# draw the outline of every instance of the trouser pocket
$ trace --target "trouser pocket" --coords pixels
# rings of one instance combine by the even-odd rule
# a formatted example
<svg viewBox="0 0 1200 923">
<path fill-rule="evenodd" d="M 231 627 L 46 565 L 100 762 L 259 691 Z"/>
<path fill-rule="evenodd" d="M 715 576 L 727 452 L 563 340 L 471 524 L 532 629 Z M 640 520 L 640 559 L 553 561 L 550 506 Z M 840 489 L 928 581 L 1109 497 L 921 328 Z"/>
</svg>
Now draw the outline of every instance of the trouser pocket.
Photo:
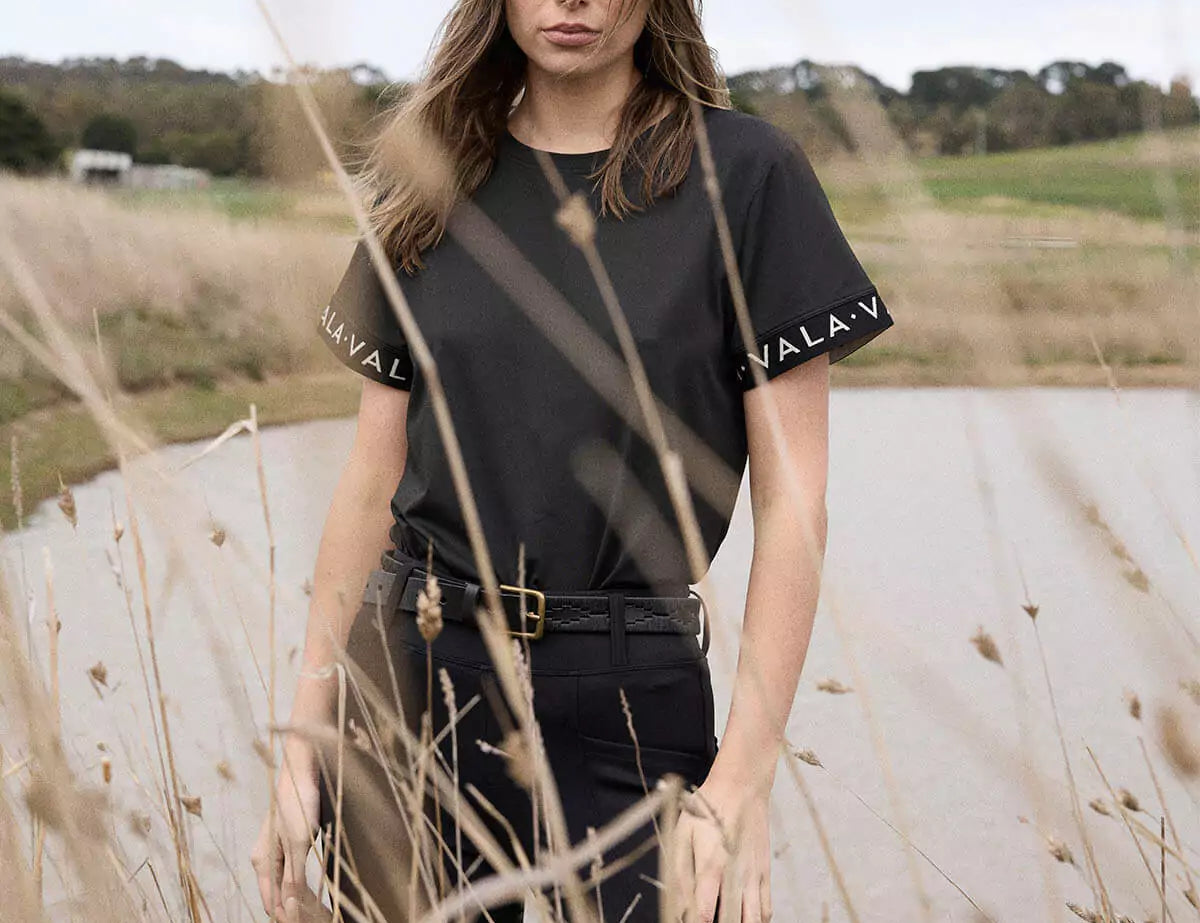
<svg viewBox="0 0 1200 923">
<path fill-rule="evenodd" d="M 706 760 L 711 750 L 711 698 L 706 678 L 707 668 L 702 657 L 697 659 L 649 666 L 637 666 L 579 675 L 578 732 L 582 738 L 628 748 L 636 743 L 649 751 L 681 754 Z"/>
</svg>

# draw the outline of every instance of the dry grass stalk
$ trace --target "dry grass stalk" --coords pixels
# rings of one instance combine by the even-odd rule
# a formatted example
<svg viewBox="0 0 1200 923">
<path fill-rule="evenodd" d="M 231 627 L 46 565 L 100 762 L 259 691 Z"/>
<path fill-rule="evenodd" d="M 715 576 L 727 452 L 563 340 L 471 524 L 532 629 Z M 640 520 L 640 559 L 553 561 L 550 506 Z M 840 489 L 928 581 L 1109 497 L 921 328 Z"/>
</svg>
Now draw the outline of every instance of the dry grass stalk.
<svg viewBox="0 0 1200 923">
<path fill-rule="evenodd" d="M 851 923 L 857 923 L 860 919 L 840 867 L 833 852 L 832 844 L 821 820 L 817 806 L 796 763 L 796 759 L 791 748 L 787 746 L 786 751 L 789 757 L 785 762 L 789 774 L 803 799 L 827 865 L 833 878 L 844 909 Z M 820 765 L 819 762 L 811 765 Z"/>
<path fill-rule="evenodd" d="M 554 857 L 567 852 L 570 841 L 564 812 L 532 706 L 532 690 L 528 675 L 523 669 L 519 645 L 511 644 L 504 616 L 497 608 L 477 610 L 477 619 L 485 644 L 496 670 L 496 676 L 514 713 L 520 738 L 505 737 L 506 749 L 512 751 L 514 758 L 509 764 L 516 778 L 527 780 L 534 796 L 533 800 L 540 808 L 540 817 L 547 835 L 547 856 Z M 568 875 L 562 883 L 573 920 L 577 914 L 582 921 L 593 921 L 593 914 L 585 899 L 582 883 L 573 867 L 568 867 Z"/>
<path fill-rule="evenodd" d="M 40 287 L 12 247 L 1 248 L 6 266 L 27 304 L 32 308 L 54 349 L 54 354 L 45 349 L 16 324 L 8 312 L 0 309 L 0 325 L 34 357 L 78 394 L 116 448 L 122 472 L 127 474 L 125 467 L 126 451 L 131 448 L 138 451 L 148 448 L 146 442 L 116 417 L 76 350 L 57 321 Z M 166 718 L 166 697 L 163 693 L 153 636 L 151 615 L 148 600 L 144 555 L 132 510 L 127 482 L 126 498 L 133 530 L 150 646 L 150 662 L 158 691 L 158 715 L 162 722 L 160 756 L 160 765 L 165 752 L 164 788 L 172 788 L 174 795 L 167 808 L 168 823 L 175 849 L 177 867 L 186 905 L 193 921 L 199 921 L 202 911 L 208 916 L 207 906 L 195 880 L 186 839 L 182 833 L 178 808 L 178 780 L 174 765 L 174 753 Z M 156 739 L 160 731 L 155 722 Z"/>
<path fill-rule="evenodd" d="M 7 712 L 24 725 L 29 756 L 13 770 L 27 769 L 30 777 L 25 787 L 27 808 L 56 832 L 64 854 L 60 869 L 74 871 L 94 913 L 102 919 L 120 919 L 136 912 L 137 900 L 123 878 L 113 876 L 104 852 L 106 806 L 103 791 L 81 788 L 67 761 L 62 742 L 54 731 L 55 707 L 44 683 L 35 678 L 32 662 L 22 655 L 17 640 L 19 635 L 7 600 L 0 586 L 0 678 Z M 0 866 L 6 869 L 5 911 L 20 915 L 20 919 L 40 919 L 42 914 L 40 884 L 36 889 L 33 871 L 17 845 L 15 834 L 20 828 L 8 797 L 0 797 Z"/>
<path fill-rule="evenodd" d="M 1076 865 L 1074 857 L 1069 846 L 1066 842 L 1050 835 L 1047 839 L 1047 848 L 1049 853 L 1058 861 L 1063 864 Z"/>
<path fill-rule="evenodd" d="M 59 478 L 60 488 L 58 503 L 59 508 L 70 523 L 73 529 L 77 529 L 77 512 L 73 494 L 70 488 L 63 483 L 60 474 Z"/>
<path fill-rule="evenodd" d="M 1144 457 L 1139 451 L 1137 469 L 1141 480 L 1155 501 L 1160 513 L 1168 523 L 1174 535 L 1185 551 L 1194 569 L 1200 574 L 1200 561 L 1182 525 L 1179 521 L 1170 503 L 1166 502 L 1158 490 L 1154 478 L 1147 474 Z M 1099 365 L 1103 368 L 1110 387 L 1123 414 L 1123 420 L 1128 430 L 1129 422 L 1128 411 L 1122 400 L 1115 374 L 1104 358 L 1102 350 L 1093 333 L 1089 329 L 1088 336 Z M 1135 566 L 1129 577 L 1131 584 L 1144 592 L 1149 589 L 1149 581 L 1143 571 Z M 1132 439 L 1129 444 L 1137 451 L 1140 443 Z"/>
<path fill-rule="evenodd" d="M 22 529 L 24 519 L 23 496 L 20 477 L 20 461 L 18 449 L 18 437 L 14 432 L 10 441 L 10 487 L 13 505 L 16 516 L 18 532 Z"/>
<path fill-rule="evenodd" d="M 251 404 L 250 409 L 249 426 L 254 452 L 256 476 L 268 543 L 268 615 L 269 665 L 267 701 L 270 727 L 276 724 L 275 704 L 277 675 L 276 636 L 276 546 L 269 506 L 256 406 Z M 275 849 L 283 845 L 277 835 L 275 824 L 277 820 L 277 794 L 273 765 L 267 772 L 266 782 L 270 793 L 268 812 L 270 831 L 270 841 Z M 295 785 L 297 781 L 285 746 L 282 752 L 284 765 Z M 270 897 L 271 907 L 276 906 L 279 899 L 275 889 L 276 881 L 272 875 Z M 272 755 L 275 751 L 275 739 L 272 734 L 269 744 Z"/>
<path fill-rule="evenodd" d="M 533 864 L 510 820 L 472 783 L 467 783 L 466 790 L 481 806 L 485 812 L 504 828 L 510 845 L 518 860 L 519 867 L 526 870 L 532 868 Z M 481 741 L 477 741 L 482 745 L 487 746 Z"/>
<path fill-rule="evenodd" d="M 1047 812 L 1047 789 L 1035 767 L 1034 744 L 1026 680 L 1020 659 L 1007 673 L 1016 720 L 1020 756 L 1014 767 L 1014 774 L 1019 777 L 1030 798 L 1035 817 L 1040 822 Z M 995 568 L 994 573 L 997 596 L 1009 595 L 1009 581 L 998 565 L 1004 555 L 1004 519 L 998 507 L 983 440 L 972 421 L 967 433 L 972 459 L 977 470 L 977 488 L 988 527 L 989 545 Z M 1043 851 L 1039 850 L 1035 855 L 1042 879 L 1044 900 L 1050 916 L 1056 916 L 1061 905 L 1058 877 Z M 1018 653 L 1017 636 L 1018 626 L 1005 620 L 1001 622 L 1010 648 Z M 1028 600 L 1028 591 L 1019 556 L 1016 560 L 1022 591 Z M 1030 605 L 1025 611 L 1032 619 L 1036 614 L 1036 606 Z M 997 644 L 996 657 L 1000 657 Z"/>
<path fill-rule="evenodd" d="M 1123 585 L 1134 587 L 1139 596 L 1148 596 L 1151 585 L 1144 572 L 1132 557 L 1127 546 L 1103 517 L 1096 503 L 1082 499 L 1090 493 L 1076 472 L 1068 466 L 1051 440 L 1041 435 L 1032 449 L 1042 473 L 1053 488 L 1061 494 L 1063 504 L 1078 508 L 1089 528 L 1088 534 L 1099 539 L 1106 552 L 1103 556 L 1095 554 L 1096 562 L 1116 563 Z M 1188 675 L 1194 668 L 1196 655 L 1200 655 L 1200 640 L 1189 623 L 1157 588 L 1155 594 L 1173 620 L 1172 625 L 1186 636 L 1190 644 L 1190 649 L 1180 645 L 1178 637 L 1167 629 L 1167 623 L 1159 618 L 1144 617 L 1139 605 L 1123 607 L 1117 611 L 1129 618 L 1130 640 L 1137 643 L 1148 656 L 1165 656 L 1171 663 L 1171 668 L 1180 675 Z M 1037 433 L 1037 427 L 1026 427 L 1026 432 Z M 1084 545 L 1089 552 L 1093 552 L 1093 545 Z M 1136 440 L 1136 435 L 1130 434 L 1130 441 Z"/>
<path fill-rule="evenodd" d="M 1114 791 L 1090 746 L 1084 746 L 1088 754 L 1114 802 L 1118 806 L 1122 819 L 1156 891 L 1165 888 L 1165 882 L 1159 882 L 1156 878 L 1153 867 L 1130 823 L 1127 812 L 1139 812 L 1140 807 L 1135 797 L 1124 788 Z M 1169 907 L 1164 903 L 1167 920 L 1174 920 Z"/>
<path fill-rule="evenodd" d="M 1110 919 L 1113 923 L 1138 923 L 1133 918 L 1123 914 L 1117 914 L 1114 916 L 1106 918 L 1096 911 L 1085 908 L 1072 902 L 1067 902 L 1066 905 L 1069 910 L 1078 917 L 1090 923 L 1109 923 Z"/>
<path fill-rule="evenodd" d="M 1080 806 L 1078 790 L 1076 785 L 1054 694 L 1053 685 L 1046 655 L 1037 622 L 1032 620 L 1033 628 L 1055 725 L 1055 727 L 1069 787 L 1074 818 L 1082 840 L 1090 874 L 1086 877 L 1095 897 L 1107 916 L 1111 917 L 1113 912 L 1111 904 L 1092 846 Z"/>
<path fill-rule="evenodd" d="M 519 867 L 525 871 L 531 870 L 533 865 L 511 823 L 473 783 L 467 783 L 467 791 L 493 819 L 504 828 L 508 836 L 510 845 L 517 858 Z M 554 915 L 543 892 L 537 889 L 530 889 L 524 893 L 528 899 L 532 900 L 542 918 L 546 920 L 554 920 Z M 467 889 L 474 897 L 474 882 L 467 881 Z M 491 919 L 484 907 L 483 912 Z"/>
<path fill-rule="evenodd" d="M 926 891 L 918 869 L 916 851 L 912 848 L 911 825 L 902 793 L 894 774 L 885 739 L 872 705 L 870 692 L 866 677 L 859 669 L 852 638 L 848 634 L 847 627 L 837 600 L 834 595 L 830 601 L 829 610 L 849 672 L 869 728 L 873 750 L 881 768 L 893 814 L 897 819 L 902 835 L 907 863 L 907 869 L 923 918 L 928 919 L 931 912 L 931 901 Z"/>
<path fill-rule="evenodd" d="M 624 810 L 598 831 L 595 837 L 576 846 L 548 853 L 540 865 L 517 873 L 488 876 L 475 882 L 472 895 L 455 894 L 432 911 L 426 919 L 427 923 L 450 923 L 458 913 L 476 901 L 488 906 L 518 898 L 527 891 L 551 887 L 553 883 L 577 876 L 577 869 L 634 832 L 654 814 L 664 814 L 664 805 L 680 788 L 678 776 L 668 776 L 660 781 L 652 793 Z"/>
<path fill-rule="evenodd" d="M 125 482 L 126 515 L 129 523 L 143 604 L 144 621 L 149 657 L 150 674 L 153 678 L 161 733 L 160 768 L 164 773 L 162 781 L 163 790 L 171 793 L 167 814 L 168 826 L 176 852 L 176 859 L 183 895 L 193 923 L 199 923 L 204 898 L 194 878 L 190 853 L 179 809 L 182 798 L 166 704 L 167 698 L 163 684 L 154 631 L 153 615 L 149 603 L 150 595 L 149 578 L 144 547 L 137 517 L 134 511 L 129 485 Z M 165 767 L 161 764 L 165 755 Z"/>
<path fill-rule="evenodd" d="M 417 599 L 417 623 L 419 631 L 426 644 L 426 711 L 423 716 L 422 731 L 428 730 L 431 739 L 426 744 L 432 749 L 433 673 L 434 675 L 432 644 L 442 631 L 441 591 L 433 566 L 433 542 L 427 546 L 426 578 Z M 440 799 L 435 788 L 433 801 L 438 841 L 443 839 Z M 439 900 L 445 897 L 446 887 L 443 862 L 434 860 L 438 877 L 438 892 Z M 424 745 L 420 754 L 424 757 L 429 752 Z M 419 783 L 416 791 L 423 791 L 424 785 Z"/>
<path fill-rule="evenodd" d="M 1157 715 L 1157 728 L 1160 742 L 1169 762 L 1183 777 L 1192 778 L 1200 773 L 1200 747 L 1186 725 L 1178 708 L 1168 704 L 1159 709 Z"/>
<path fill-rule="evenodd" d="M 439 678 L 448 715 L 448 723 L 451 735 L 452 769 L 452 777 L 454 789 L 454 803 L 453 812 L 456 817 L 460 814 L 461 796 L 459 773 L 457 726 L 458 720 L 458 712 L 454 687 L 447 670 L 443 667 L 439 671 Z M 462 839 L 461 830 L 455 825 L 455 862 L 458 873 L 457 887 L 461 890 L 466 886 L 462 863 Z"/>
<path fill-rule="evenodd" d="M 890 822 L 842 780 L 829 771 L 821 762 L 813 751 L 799 748 L 785 741 L 785 757 L 792 777 L 806 800 L 812 820 L 820 838 L 833 874 L 840 880 L 840 873 L 837 869 L 814 803 L 800 773 L 797 761 L 825 770 L 840 786 L 857 800 L 878 820 L 902 840 L 908 839 L 907 835 Z M 929 864 L 942 878 L 964 897 L 982 919 L 991 921 L 990 917 L 964 889 L 922 849 L 909 839 L 907 845 Z M 847 912 L 852 914 L 848 904 Z M 849 900 L 846 894 L 843 900 Z"/>
<path fill-rule="evenodd" d="M 808 748 L 801 749 L 788 744 L 788 752 L 802 762 L 815 767 L 824 767 L 815 752 Z"/>
<path fill-rule="evenodd" d="M 1150 760 L 1143 737 L 1139 734 L 1138 741 L 1141 752 L 1165 818 L 1165 822 L 1171 833 L 1175 855 L 1183 854 L 1182 844 L 1152 761 Z M 1193 907 L 1200 910 L 1200 905 L 1197 901 L 1197 894 L 1190 867 L 1184 862 L 1183 868 L 1187 885 L 1183 892 L 1186 898 Z M 1161 851 L 1164 863 L 1167 850 L 1164 847 Z M 1165 881 L 1165 868 L 1160 876 L 1160 880 Z M 1160 838 L 1163 838 L 1163 831 L 1160 830 Z"/>
<path fill-rule="evenodd" d="M 369 716 L 369 726 L 373 739 L 372 751 L 376 749 L 386 758 L 386 752 L 378 744 L 379 733 L 375 724 L 399 741 L 406 753 L 415 754 L 424 750 L 420 741 L 412 737 L 405 722 L 387 706 L 387 701 L 371 680 L 334 640 L 335 654 L 345 668 L 363 714 Z M 469 804 L 460 802 L 458 823 L 462 831 L 478 848 L 481 855 L 502 875 L 514 868 Z M 426 760 L 423 765 L 424 779 L 449 800 L 453 795 L 453 780 L 436 760 Z M 304 730 L 311 740 L 328 746 L 332 735 L 323 728 L 297 729 L 291 731 Z M 429 879 L 426 863 L 421 862 L 422 882 L 433 905 L 434 883 Z M 410 828 L 410 836 L 416 844 L 422 827 Z M 396 803 L 410 805 L 415 793 Z M 392 770 L 402 773 L 403 768 L 388 764 Z M 400 798 L 400 790 L 393 789 L 393 798 Z"/>
<path fill-rule="evenodd" d="M 432 736 L 431 715 L 428 709 L 421 714 L 421 745 L 417 755 L 417 773 L 410 808 L 412 818 L 410 822 L 412 830 L 417 831 L 412 844 L 408 892 L 409 896 L 409 919 L 419 919 L 418 905 L 419 893 L 417 886 L 418 870 L 425 856 L 430 855 L 430 850 L 427 844 L 424 827 L 425 810 L 424 799 Z M 441 889 L 442 883 L 439 877 L 438 901 L 442 898 Z M 437 854 L 433 852 L 433 861 L 440 867 Z"/>
<path fill-rule="evenodd" d="M 624 687 L 620 687 L 618 691 L 621 708 L 626 720 L 626 726 L 635 749 L 635 760 L 640 781 L 645 794 L 649 794 L 649 789 L 642 761 L 641 749 L 634 725 L 633 716 Z M 661 839 L 661 832 L 658 825 L 657 819 L 654 819 L 654 829 L 656 838 Z"/>
<path fill-rule="evenodd" d="M 984 659 L 1002 666 L 1003 662 L 997 645 L 991 635 L 986 632 L 981 624 L 975 635 L 970 638 L 971 643 L 975 646 L 979 653 Z"/>
</svg>

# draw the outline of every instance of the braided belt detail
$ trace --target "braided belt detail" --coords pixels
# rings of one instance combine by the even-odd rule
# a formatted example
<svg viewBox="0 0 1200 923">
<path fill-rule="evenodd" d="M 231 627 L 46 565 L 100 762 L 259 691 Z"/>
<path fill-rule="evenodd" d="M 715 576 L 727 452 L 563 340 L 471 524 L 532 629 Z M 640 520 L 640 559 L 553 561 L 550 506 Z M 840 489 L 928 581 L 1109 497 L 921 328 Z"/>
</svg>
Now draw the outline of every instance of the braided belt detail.
<svg viewBox="0 0 1200 923">
<path fill-rule="evenodd" d="M 701 600 L 693 596 L 640 596 L 613 592 L 623 600 L 624 626 L 626 632 L 665 632 L 698 634 L 701 626 L 699 615 Z M 416 562 L 392 558 L 388 552 L 383 559 L 384 568 L 372 571 L 363 594 L 363 603 L 381 606 L 385 616 L 396 610 L 416 612 L 418 596 L 426 581 L 426 570 Z M 544 594 L 545 604 L 543 628 L 547 631 L 585 632 L 610 632 L 610 594 L 600 591 L 587 594 Z M 486 601 L 479 584 L 438 575 L 438 583 L 442 593 L 442 617 L 475 625 L 475 607 L 484 607 Z M 531 595 L 501 589 L 500 597 L 511 630 L 529 630 L 537 624 L 538 601 Z M 526 618 L 523 626 L 520 613 L 522 595 L 525 596 Z"/>
</svg>

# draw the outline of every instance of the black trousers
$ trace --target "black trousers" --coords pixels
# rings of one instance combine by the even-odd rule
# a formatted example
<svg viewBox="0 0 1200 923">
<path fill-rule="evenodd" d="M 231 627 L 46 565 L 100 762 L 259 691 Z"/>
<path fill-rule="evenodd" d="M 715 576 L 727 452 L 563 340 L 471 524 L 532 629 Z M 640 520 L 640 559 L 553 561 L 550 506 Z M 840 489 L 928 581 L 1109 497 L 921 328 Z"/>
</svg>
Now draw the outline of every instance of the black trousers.
<svg viewBox="0 0 1200 923">
<path fill-rule="evenodd" d="M 447 765 L 453 768 L 457 749 L 458 793 L 440 797 L 440 809 L 427 797 L 423 812 L 427 831 L 440 819 L 442 869 L 447 894 L 459 887 L 459 840 L 464 878 L 471 883 L 496 871 L 465 833 L 455 829 L 455 798 L 474 809 L 514 865 L 520 867 L 513 840 L 535 865 L 534 834 L 544 849 L 546 828 L 527 789 L 516 782 L 507 757 L 486 750 L 486 745 L 504 748 L 504 734 L 514 723 L 480 632 L 450 619 L 432 644 L 432 697 L 428 693 L 427 650 L 412 613 L 399 611 L 378 621 L 374 604 L 362 605 L 350 631 L 346 651 L 392 707 L 387 716 L 349 691 L 342 777 L 340 852 L 362 888 L 342 869 L 338 885 L 342 900 L 364 913 L 364 889 L 389 923 L 409 920 L 414 874 L 411 831 L 415 811 L 400 792 L 395 775 L 352 743 L 357 738 L 381 741 L 397 766 L 409 765 L 403 744 L 388 745 L 387 723 L 399 720 L 419 738 L 422 712 L 430 705 L 434 735 L 446 731 L 449 715 L 443 669 L 458 711 L 477 695 L 479 699 L 438 743 Z M 702 783 L 717 753 L 709 663 L 695 636 L 665 633 L 550 632 L 528 642 L 534 710 L 573 846 L 646 794 L 660 776 L 674 772 L 696 786 Z M 618 869 L 586 891 L 607 923 L 650 923 L 659 919 L 659 848 L 649 822 L 605 854 L 600 874 Z M 338 772 L 329 755 L 320 778 L 320 827 L 332 833 Z M 522 901 L 489 907 L 496 923 L 520 923 Z M 621 700 L 623 689 L 638 742 L 636 751 Z M 328 848 L 323 858 L 327 873 L 333 878 L 336 849 Z M 427 894 L 436 864 L 432 875 L 416 873 L 416 887 Z M 470 791 L 473 786 L 504 820 L 493 816 Z M 592 869 L 585 865 L 579 872 L 586 882 Z M 403 717 L 394 718 L 397 697 Z"/>
</svg>

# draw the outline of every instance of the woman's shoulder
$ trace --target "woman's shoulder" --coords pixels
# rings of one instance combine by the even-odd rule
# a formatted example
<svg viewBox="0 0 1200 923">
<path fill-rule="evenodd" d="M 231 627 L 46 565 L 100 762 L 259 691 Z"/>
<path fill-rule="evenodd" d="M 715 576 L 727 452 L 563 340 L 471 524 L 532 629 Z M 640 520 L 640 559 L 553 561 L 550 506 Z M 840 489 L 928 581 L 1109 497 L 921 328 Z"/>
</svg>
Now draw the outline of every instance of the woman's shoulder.
<svg viewBox="0 0 1200 923">
<path fill-rule="evenodd" d="M 717 179 L 723 194 L 724 206 L 736 240 L 741 240 L 743 220 L 750 214 L 752 204 L 762 190 L 775 186 L 795 191 L 810 188 L 813 178 L 811 166 L 798 140 L 765 118 L 738 110 L 710 107 L 704 114 Z"/>
<path fill-rule="evenodd" d="M 751 181 L 763 177 L 774 165 L 790 161 L 803 154 L 799 141 L 766 118 L 736 109 L 711 107 L 705 109 L 705 125 L 712 148 L 714 161 L 717 166 Z"/>
</svg>

